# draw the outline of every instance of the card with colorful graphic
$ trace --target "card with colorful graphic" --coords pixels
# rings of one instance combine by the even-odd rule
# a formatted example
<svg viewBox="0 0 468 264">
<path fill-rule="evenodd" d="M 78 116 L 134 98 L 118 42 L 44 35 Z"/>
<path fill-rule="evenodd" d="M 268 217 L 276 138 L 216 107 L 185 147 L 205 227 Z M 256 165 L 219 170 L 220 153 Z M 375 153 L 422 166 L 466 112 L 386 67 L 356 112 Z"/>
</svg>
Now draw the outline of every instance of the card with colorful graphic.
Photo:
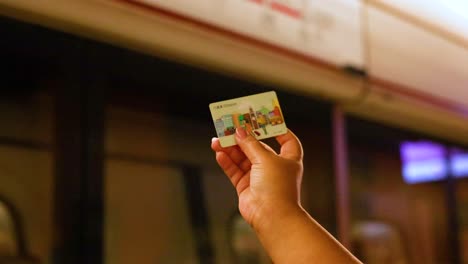
<svg viewBox="0 0 468 264">
<path fill-rule="evenodd" d="M 275 92 L 271 91 L 254 95 L 237 98 L 214 103 L 209 105 L 216 131 L 222 147 L 228 147 L 237 144 L 234 135 L 237 127 L 242 127 L 250 134 L 259 139 L 263 139 L 280 135 L 287 133 L 287 129 L 277 96 Z"/>
</svg>

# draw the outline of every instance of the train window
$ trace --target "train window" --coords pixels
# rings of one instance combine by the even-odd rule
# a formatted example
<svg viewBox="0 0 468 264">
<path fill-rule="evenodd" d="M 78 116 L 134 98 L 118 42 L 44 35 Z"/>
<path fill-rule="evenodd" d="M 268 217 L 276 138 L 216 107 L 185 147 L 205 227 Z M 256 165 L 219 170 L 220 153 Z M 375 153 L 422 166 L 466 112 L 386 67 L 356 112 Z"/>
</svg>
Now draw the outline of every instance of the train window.
<svg viewBox="0 0 468 264">
<path fill-rule="evenodd" d="M 366 264 L 393 263 L 404 264 L 409 263 L 406 254 L 404 241 L 399 229 L 387 223 L 376 221 L 363 221 L 355 224 L 351 231 L 352 233 L 351 237 L 353 242 L 353 247 L 357 250 L 354 252 L 359 259 L 366 260 Z"/>
<path fill-rule="evenodd" d="M 459 180 L 459 184 L 457 187 L 457 202 L 458 220 L 460 224 L 460 230 L 459 239 L 460 247 L 461 251 L 462 263 L 468 263 L 468 180 L 467 178 Z"/>
<path fill-rule="evenodd" d="M 232 253 L 232 257 L 235 263 L 244 264 L 267 264 L 272 263 L 259 241 L 255 233 L 251 227 L 244 220 L 240 214 L 236 210 L 227 226 L 228 232 L 229 245 Z"/>
<path fill-rule="evenodd" d="M 141 249 L 138 254 L 160 263 L 230 263 L 272 263 L 240 215 L 232 219 L 233 213 L 238 209 L 236 192 L 217 164 L 209 141 L 217 134 L 208 105 L 213 102 L 274 90 L 277 92 L 287 126 L 301 138 L 306 153 L 304 182 L 302 194 L 304 207 L 308 210 L 333 234 L 336 229 L 335 214 L 332 209 L 334 193 L 330 129 L 330 106 L 323 102 L 289 92 L 281 87 L 275 87 L 169 61 L 132 54 L 124 57 L 125 62 L 113 67 L 112 77 L 109 82 L 112 89 L 106 111 L 106 197 L 105 202 L 106 262 L 117 263 L 123 259 L 123 255 L 132 256 L 131 252 L 134 248 Z M 192 175 L 183 168 L 187 165 L 197 167 L 200 173 Z M 268 138 L 265 142 L 278 149 L 277 141 Z M 168 241 L 179 241 L 182 236 L 185 240 L 172 246 L 167 245 Z M 146 69 L 136 72 L 133 68 Z M 160 232 L 158 236 L 149 234 Z"/>
<path fill-rule="evenodd" d="M 3 17 L 0 21 L 0 28 L 2 28 L 2 40 L 0 51 L 0 87 L 0 195 L 8 197 L 8 205 L 14 205 L 13 218 L 3 203 L 0 203 L 0 255 L 15 256 L 11 259 L 1 259 L 0 263 L 22 263 L 32 256 L 42 263 L 47 263 L 52 257 L 52 247 L 54 189 L 53 166 L 54 158 L 50 147 L 53 141 L 53 104 L 51 79 L 56 80 L 54 74 L 56 60 L 50 59 L 51 54 L 57 55 L 57 44 L 52 41 L 51 34 L 45 34 L 44 29 L 40 29 L 24 23 Z M 16 230 L 16 221 L 21 222 L 21 229 Z M 28 45 L 40 41 L 43 45 Z"/>
<path fill-rule="evenodd" d="M 372 231 L 389 233 L 383 237 L 388 237 L 387 242 L 392 244 L 391 248 L 398 248 L 398 255 L 406 256 L 409 263 L 423 262 L 428 263 L 450 263 L 451 247 L 449 236 L 450 230 L 447 196 L 447 187 L 445 179 L 449 163 L 445 156 L 445 152 L 442 143 L 427 136 L 386 126 L 355 118 L 349 118 L 350 179 L 352 224 L 365 234 Z M 419 162 L 428 163 L 432 166 L 425 166 L 423 171 L 418 168 Z M 386 223 L 383 225 L 363 225 L 363 223 Z M 437 167 L 431 165 L 442 165 L 443 171 Z M 390 238 L 398 236 L 398 241 Z M 364 262 L 374 263 L 364 258 Z M 383 259 L 375 263 L 385 263 Z M 441 176 L 438 180 L 434 180 L 437 175 Z"/>
<path fill-rule="evenodd" d="M 123 264 L 128 263 L 197 263 L 194 239 L 190 224 L 190 219 L 187 208 L 187 202 L 184 196 L 184 189 L 183 178 L 180 172 L 176 169 L 155 164 L 120 159 L 111 157 L 107 163 L 106 190 L 106 198 L 105 247 L 107 263 Z"/>
</svg>

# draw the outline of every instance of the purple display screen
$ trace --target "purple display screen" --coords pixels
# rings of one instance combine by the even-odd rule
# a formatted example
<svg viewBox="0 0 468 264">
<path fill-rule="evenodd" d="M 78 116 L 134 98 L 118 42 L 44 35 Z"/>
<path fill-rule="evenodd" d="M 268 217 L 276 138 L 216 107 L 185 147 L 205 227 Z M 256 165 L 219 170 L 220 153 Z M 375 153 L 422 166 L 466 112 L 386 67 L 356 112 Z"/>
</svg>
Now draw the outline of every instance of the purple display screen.
<svg viewBox="0 0 468 264">
<path fill-rule="evenodd" d="M 400 146 L 400 151 L 402 163 L 402 173 L 405 182 L 409 184 L 437 181 L 446 179 L 450 172 L 455 177 L 468 177 L 468 153 L 460 151 L 450 151 L 450 156 L 448 161 L 447 158 L 447 150 L 443 145 L 428 141 L 417 141 L 415 142 L 403 142 Z"/>
<path fill-rule="evenodd" d="M 452 154 L 451 159 L 451 170 L 452 174 L 456 177 L 468 177 L 468 153 L 466 152 L 458 152 L 460 153 L 456 153 Z"/>
</svg>

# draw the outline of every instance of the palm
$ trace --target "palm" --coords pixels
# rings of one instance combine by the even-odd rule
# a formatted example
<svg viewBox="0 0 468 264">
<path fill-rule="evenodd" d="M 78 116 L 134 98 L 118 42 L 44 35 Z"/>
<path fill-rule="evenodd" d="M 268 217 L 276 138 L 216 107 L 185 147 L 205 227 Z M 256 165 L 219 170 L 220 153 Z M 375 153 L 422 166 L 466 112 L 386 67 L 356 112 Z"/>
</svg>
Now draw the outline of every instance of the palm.
<svg viewBox="0 0 468 264">
<path fill-rule="evenodd" d="M 219 140 L 213 139 L 211 148 L 216 152 L 216 159 L 218 163 L 230 180 L 235 188 L 239 198 L 239 210 L 243 217 L 250 223 L 252 219 L 253 214 L 258 208 L 261 197 L 270 196 L 276 196 L 277 193 L 294 193 L 296 189 L 295 182 L 286 179 L 283 175 L 292 172 L 291 167 L 298 167 L 298 162 L 302 160 L 302 148 L 296 137 L 291 133 L 276 138 L 281 146 L 281 153 L 278 154 L 267 145 L 257 141 L 258 149 L 249 159 L 239 146 L 234 146 L 223 149 L 220 145 Z M 273 176 L 278 174 L 278 168 L 286 168 L 287 172 L 281 172 L 277 178 Z M 284 192 L 282 189 L 294 190 L 292 192 L 288 191 Z"/>
</svg>

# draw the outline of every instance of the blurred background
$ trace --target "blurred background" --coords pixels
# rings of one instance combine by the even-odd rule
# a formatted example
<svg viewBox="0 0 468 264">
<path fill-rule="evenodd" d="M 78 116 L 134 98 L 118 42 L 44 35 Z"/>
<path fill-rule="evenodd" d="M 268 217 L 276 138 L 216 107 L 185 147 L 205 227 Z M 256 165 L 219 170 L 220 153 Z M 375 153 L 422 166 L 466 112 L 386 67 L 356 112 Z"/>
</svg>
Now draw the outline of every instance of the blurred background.
<svg viewBox="0 0 468 264">
<path fill-rule="evenodd" d="M 468 2 L 464 0 L 426 1 L 350 0 L 0 0 L 0 263 L 97 263 L 116 264 L 137 263 L 190 264 L 271 263 L 252 231 L 238 214 L 236 193 L 217 165 L 209 142 L 216 133 L 208 107 L 213 102 L 273 90 L 277 92 L 287 124 L 302 140 L 305 152 L 302 202 L 309 213 L 365 263 L 394 264 L 468 264 L 468 46 Z M 276 147 L 274 139 L 265 141 Z"/>
</svg>

